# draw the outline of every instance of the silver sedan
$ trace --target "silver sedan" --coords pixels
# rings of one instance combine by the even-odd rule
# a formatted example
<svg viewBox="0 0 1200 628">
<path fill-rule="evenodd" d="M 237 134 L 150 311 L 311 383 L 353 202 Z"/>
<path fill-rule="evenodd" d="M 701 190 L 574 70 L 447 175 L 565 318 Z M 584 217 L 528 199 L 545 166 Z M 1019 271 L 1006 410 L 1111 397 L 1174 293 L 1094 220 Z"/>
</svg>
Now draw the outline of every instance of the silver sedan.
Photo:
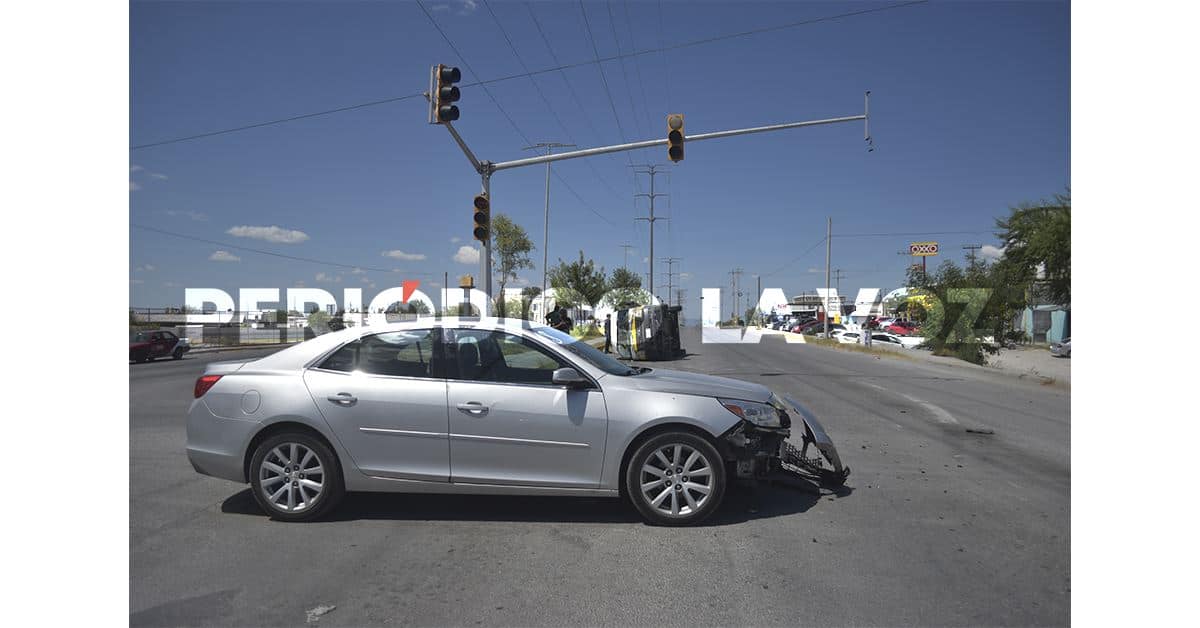
<svg viewBox="0 0 1200 628">
<path fill-rule="evenodd" d="M 321 336 L 254 361 L 211 363 L 196 383 L 187 423 L 187 455 L 196 472 L 251 485 L 254 498 L 273 518 L 289 521 L 311 520 L 331 510 L 347 491 L 627 497 L 650 523 L 677 525 L 696 523 L 714 513 L 733 479 L 757 480 L 787 474 L 840 485 L 847 474 L 826 431 L 802 405 L 756 384 L 721 377 L 627 365 L 562 332 L 523 321 L 436 318 L 383 327 L 352 328 Z M 799 429 L 799 448 L 787 441 L 793 429 Z"/>
</svg>

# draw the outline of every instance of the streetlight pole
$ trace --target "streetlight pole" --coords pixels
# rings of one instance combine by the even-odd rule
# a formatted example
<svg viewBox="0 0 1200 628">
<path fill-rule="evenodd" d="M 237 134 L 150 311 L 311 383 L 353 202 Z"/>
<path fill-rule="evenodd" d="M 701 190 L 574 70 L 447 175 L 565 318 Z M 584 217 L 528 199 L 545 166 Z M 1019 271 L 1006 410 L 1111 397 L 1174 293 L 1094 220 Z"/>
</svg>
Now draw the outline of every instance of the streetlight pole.
<svg viewBox="0 0 1200 628">
<path fill-rule="evenodd" d="M 550 191 L 551 161 L 546 161 L 546 170 L 545 203 L 543 249 L 543 264 L 542 281 L 540 297 L 540 316 L 546 317 L 546 299 L 548 260 L 548 229 L 550 202 Z M 567 147 L 573 147 L 577 145 L 552 142 L 543 142 L 530 146 L 524 147 L 523 150 L 534 150 L 545 147 L 547 157 L 551 154 L 554 148 Z"/>
</svg>

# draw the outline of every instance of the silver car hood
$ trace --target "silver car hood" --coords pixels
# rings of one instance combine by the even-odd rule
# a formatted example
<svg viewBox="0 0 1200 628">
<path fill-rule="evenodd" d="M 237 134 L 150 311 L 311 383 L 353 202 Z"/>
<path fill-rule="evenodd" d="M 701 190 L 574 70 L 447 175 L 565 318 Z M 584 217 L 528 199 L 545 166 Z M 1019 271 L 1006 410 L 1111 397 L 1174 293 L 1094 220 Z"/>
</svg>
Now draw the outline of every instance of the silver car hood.
<svg viewBox="0 0 1200 628">
<path fill-rule="evenodd" d="M 767 402 L 771 394 L 770 390 L 762 385 L 729 378 L 665 369 L 654 369 L 647 373 L 628 376 L 607 375 L 605 383 L 629 389 L 712 397 L 718 397 L 760 402 Z"/>
</svg>

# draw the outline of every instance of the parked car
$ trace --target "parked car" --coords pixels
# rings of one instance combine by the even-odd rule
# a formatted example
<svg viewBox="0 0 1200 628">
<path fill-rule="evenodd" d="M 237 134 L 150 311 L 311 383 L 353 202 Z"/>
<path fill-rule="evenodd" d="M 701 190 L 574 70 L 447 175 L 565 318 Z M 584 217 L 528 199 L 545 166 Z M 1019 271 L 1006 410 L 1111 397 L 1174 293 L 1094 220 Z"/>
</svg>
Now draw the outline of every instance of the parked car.
<svg viewBox="0 0 1200 628">
<path fill-rule="evenodd" d="M 158 331 L 130 331 L 129 360 L 135 362 L 148 362 L 160 357 L 170 357 L 176 360 L 181 359 L 185 353 L 191 349 L 189 339 L 176 336 L 173 332 L 164 330 Z"/>
<path fill-rule="evenodd" d="M 1067 338 L 1059 342 L 1051 343 L 1050 348 L 1050 353 L 1056 357 L 1071 357 L 1071 338 Z"/>
<path fill-rule="evenodd" d="M 793 333 L 803 334 L 810 328 L 823 325 L 823 322 L 815 319 L 807 319 L 793 326 L 790 330 Z"/>
<path fill-rule="evenodd" d="M 823 322 L 821 322 L 807 326 L 802 333 L 809 335 L 819 336 L 823 337 L 825 330 Z M 843 325 L 835 323 L 830 323 L 829 328 L 829 333 L 831 336 L 838 331 L 845 330 Z"/>
<path fill-rule="evenodd" d="M 897 320 L 882 328 L 887 332 L 902 336 L 912 335 L 920 332 L 920 326 L 910 321 Z"/>
<path fill-rule="evenodd" d="M 843 331 L 840 333 L 832 334 L 837 341 L 844 344 L 857 344 L 862 342 L 860 333 L 856 331 Z"/>
<path fill-rule="evenodd" d="M 187 420 L 187 456 L 197 472 L 251 485 L 254 498 L 271 517 L 287 521 L 311 520 L 331 510 L 347 491 L 627 497 L 648 522 L 669 525 L 694 524 L 714 513 L 735 478 L 756 479 L 780 473 L 784 464 L 799 464 L 836 486 L 848 475 L 828 434 L 807 408 L 758 384 L 699 374 L 627 365 L 564 333 L 525 321 L 488 321 L 448 318 L 344 330 L 320 336 L 256 360 L 210 363 L 196 384 Z M 786 442 L 794 429 L 798 448 Z"/>
</svg>

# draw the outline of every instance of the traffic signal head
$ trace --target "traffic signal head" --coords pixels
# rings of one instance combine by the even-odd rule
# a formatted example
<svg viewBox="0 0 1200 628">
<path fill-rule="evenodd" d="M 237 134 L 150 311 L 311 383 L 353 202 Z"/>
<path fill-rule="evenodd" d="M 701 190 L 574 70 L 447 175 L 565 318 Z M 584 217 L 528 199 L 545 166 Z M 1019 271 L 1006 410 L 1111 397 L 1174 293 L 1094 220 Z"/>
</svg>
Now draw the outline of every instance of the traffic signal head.
<svg viewBox="0 0 1200 628">
<path fill-rule="evenodd" d="M 481 193 L 474 198 L 474 221 L 473 238 L 486 244 L 489 240 L 490 224 L 490 202 L 487 193 Z"/>
<path fill-rule="evenodd" d="M 681 114 L 671 114 L 667 116 L 668 136 L 668 156 L 671 161 L 678 162 L 684 159 L 684 151 L 683 147 L 685 135 L 684 126 L 684 116 Z"/>
<path fill-rule="evenodd" d="M 433 90 L 431 95 L 432 117 L 434 123 L 443 123 L 459 119 L 459 109 L 453 103 L 460 99 L 460 89 L 453 84 L 461 80 L 461 73 L 458 68 L 439 64 L 433 68 Z"/>
</svg>

